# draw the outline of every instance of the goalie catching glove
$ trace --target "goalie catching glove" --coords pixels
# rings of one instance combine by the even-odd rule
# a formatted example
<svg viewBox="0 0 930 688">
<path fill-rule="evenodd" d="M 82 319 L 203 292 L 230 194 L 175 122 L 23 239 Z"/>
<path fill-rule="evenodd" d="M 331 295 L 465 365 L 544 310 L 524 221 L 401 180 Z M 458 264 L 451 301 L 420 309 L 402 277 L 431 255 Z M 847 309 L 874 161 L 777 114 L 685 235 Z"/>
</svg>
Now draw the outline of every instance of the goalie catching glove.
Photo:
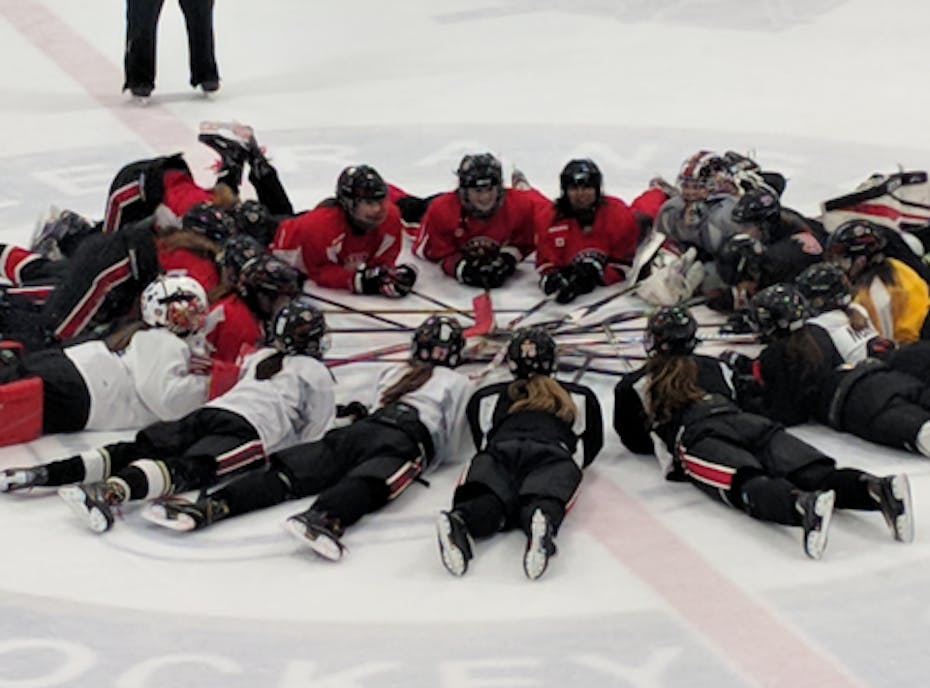
<svg viewBox="0 0 930 688">
<path fill-rule="evenodd" d="M 410 293 L 416 281 L 417 273 L 414 267 L 407 265 L 367 267 L 362 265 L 356 271 L 353 283 L 353 290 L 357 293 L 369 295 L 380 294 L 392 298 L 400 298 Z"/>
<path fill-rule="evenodd" d="M 704 275 L 703 265 L 697 260 L 697 250 L 693 246 L 678 257 L 671 251 L 662 248 L 651 262 L 651 274 L 640 283 L 637 292 L 642 299 L 653 305 L 668 306 L 674 305 L 690 297 L 703 281 Z"/>
</svg>

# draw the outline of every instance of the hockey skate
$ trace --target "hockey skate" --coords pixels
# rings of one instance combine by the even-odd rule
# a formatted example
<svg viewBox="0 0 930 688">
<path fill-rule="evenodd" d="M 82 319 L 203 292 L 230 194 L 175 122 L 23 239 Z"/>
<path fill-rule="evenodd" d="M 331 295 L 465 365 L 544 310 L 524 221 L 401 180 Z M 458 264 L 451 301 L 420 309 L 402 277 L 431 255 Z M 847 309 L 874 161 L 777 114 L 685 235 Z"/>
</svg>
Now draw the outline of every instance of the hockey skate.
<svg viewBox="0 0 930 688">
<path fill-rule="evenodd" d="M 909 480 L 906 474 L 899 474 L 880 478 L 869 478 L 868 483 L 869 493 L 878 505 L 895 540 L 908 543 L 914 540 L 914 527 L 912 515 L 912 506 Z"/>
<path fill-rule="evenodd" d="M 532 515 L 529 534 L 523 560 L 523 566 L 526 576 L 531 580 L 538 579 L 547 569 L 549 558 L 556 554 L 556 547 L 553 538 L 554 534 L 551 522 L 544 512 L 537 508 Z"/>
<path fill-rule="evenodd" d="M 524 173 L 521 170 L 514 168 L 511 174 L 511 184 L 512 188 L 520 190 L 530 190 L 532 187 Z"/>
<path fill-rule="evenodd" d="M 30 243 L 30 250 L 41 255 L 49 260 L 55 261 L 67 256 L 73 251 L 79 241 L 95 232 L 93 225 L 81 215 L 70 210 L 59 210 L 56 206 L 52 205 L 44 216 L 40 217 Z"/>
<path fill-rule="evenodd" d="M 285 526 L 289 533 L 320 556 L 331 561 L 340 561 L 346 549 L 339 539 L 344 532 L 337 519 L 331 519 L 324 513 L 311 510 L 288 518 L 285 522 Z"/>
<path fill-rule="evenodd" d="M 149 104 L 153 87 L 140 85 L 130 87 L 131 98 L 131 102 L 136 105 L 144 107 Z"/>
<path fill-rule="evenodd" d="M 114 520 L 112 506 L 124 502 L 126 497 L 122 486 L 111 482 L 103 482 L 87 485 L 71 485 L 60 488 L 57 493 L 68 505 L 79 518 L 83 520 L 94 533 L 102 533 L 107 531 L 112 527 Z"/>
<path fill-rule="evenodd" d="M 33 467 L 25 467 L 5 469 L 0 475 L 0 491 L 5 492 L 14 492 L 20 490 L 46 485 L 48 481 L 48 469 L 44 466 L 37 466 Z"/>
<path fill-rule="evenodd" d="M 468 568 L 468 563 L 473 557 L 472 549 L 473 542 L 464 522 L 458 513 L 441 511 L 437 519 L 437 533 L 441 559 L 444 566 L 453 576 L 461 576 L 465 574 Z"/>
<path fill-rule="evenodd" d="M 178 531 L 187 532 L 203 528 L 225 517 L 230 509 L 224 500 L 214 500 L 208 497 L 203 498 L 195 502 L 179 497 L 166 497 L 151 504 L 142 514 L 143 518 L 160 526 Z"/>
<path fill-rule="evenodd" d="M 797 498 L 796 507 L 802 517 L 803 537 L 803 543 L 805 554 L 809 557 L 816 560 L 821 558 L 826 547 L 827 543 L 829 525 L 832 518 L 835 500 L 835 493 L 832 489 L 827 491 L 801 493 Z"/>
</svg>

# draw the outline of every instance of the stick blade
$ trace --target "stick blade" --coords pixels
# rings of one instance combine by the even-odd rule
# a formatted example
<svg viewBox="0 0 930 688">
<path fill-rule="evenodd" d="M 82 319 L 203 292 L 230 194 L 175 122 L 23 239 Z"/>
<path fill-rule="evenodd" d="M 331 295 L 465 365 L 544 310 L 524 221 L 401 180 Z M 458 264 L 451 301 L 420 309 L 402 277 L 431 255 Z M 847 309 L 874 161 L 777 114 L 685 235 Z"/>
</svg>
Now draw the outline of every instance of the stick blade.
<svg viewBox="0 0 930 688">
<path fill-rule="evenodd" d="M 490 333 L 496 325 L 491 297 L 490 293 L 486 291 L 473 298 L 472 303 L 475 319 L 475 323 L 464 331 L 463 335 L 467 338 L 477 336 L 482 336 Z"/>
</svg>

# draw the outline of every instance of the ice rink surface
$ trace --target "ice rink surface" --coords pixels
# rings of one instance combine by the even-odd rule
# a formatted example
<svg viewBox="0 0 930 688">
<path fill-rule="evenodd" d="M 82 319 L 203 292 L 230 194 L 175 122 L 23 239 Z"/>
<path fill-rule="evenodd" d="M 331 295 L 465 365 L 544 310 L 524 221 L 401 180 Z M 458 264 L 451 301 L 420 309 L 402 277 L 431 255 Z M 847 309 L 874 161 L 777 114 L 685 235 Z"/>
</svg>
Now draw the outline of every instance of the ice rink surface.
<svg viewBox="0 0 930 688">
<path fill-rule="evenodd" d="M 846 464 L 882 474 L 906 471 L 914 491 L 917 538 L 911 546 L 893 542 L 878 514 L 837 514 L 823 561 L 803 556 L 799 531 L 752 521 L 684 485 L 663 482 L 654 460 L 624 452 L 610 426 L 614 378 L 589 373 L 581 380 L 598 390 L 604 407 L 607 441 L 559 535 L 560 552 L 539 582 L 527 582 L 521 568 L 523 536 L 512 532 L 480 544 L 467 576 L 453 580 L 441 566 L 435 546 L 434 514 L 448 504 L 464 455 L 346 534 L 349 553 L 339 565 L 322 561 L 290 539 L 280 525 L 309 499 L 184 536 L 144 523 L 133 506 L 104 537 L 88 533 L 53 493 L 0 497 L 0 688 L 56 686 L 464 687 L 594 686 L 667 687 L 925 686 L 928 676 L 930 477 L 926 460 L 811 426 L 795 431 Z M 161 22 L 158 87 L 147 109 L 119 94 L 124 30 L 122 3 L 96 0 L 0 0 L 0 158 L 0 242 L 27 243 L 36 217 L 52 202 L 99 219 L 112 174 L 130 160 L 183 150 L 202 184 L 211 185 L 211 152 L 195 141 L 199 121 L 236 119 L 255 125 L 297 207 L 311 207 L 330 192 L 342 166 L 365 161 L 414 194 L 451 189 L 461 154 L 489 150 L 522 169 L 544 193 L 555 195 L 559 169 L 571 157 L 590 156 L 604 169 L 607 192 L 630 200 L 658 173 L 673 181 L 681 161 L 700 148 L 749 152 L 790 179 L 783 203 L 813 215 L 823 199 L 849 191 L 872 172 L 930 168 L 927 83 L 929 4 L 907 0 L 884 6 L 862 0 L 607 0 L 334 2 L 220 0 L 216 7 L 217 51 L 224 87 L 209 101 L 187 87 L 186 40 L 177 2 L 167 1 Z M 59 458 L 118 436 L 81 434 L 0 449 L 0 468 Z M 514 285 L 493 295 L 498 309 L 526 308 L 540 299 L 530 264 L 524 264 Z M 467 307 L 475 294 L 422 263 L 420 284 L 430 295 Z M 338 369 L 340 401 L 365 394 L 378 365 Z M 337 337 L 332 352 L 363 351 L 404 336 Z M 333 325 L 372 325 L 365 317 L 332 317 Z M 366 308 L 386 304 L 371 297 L 350 302 Z M 427 309 L 430 304 L 411 296 L 401 305 Z"/>
</svg>

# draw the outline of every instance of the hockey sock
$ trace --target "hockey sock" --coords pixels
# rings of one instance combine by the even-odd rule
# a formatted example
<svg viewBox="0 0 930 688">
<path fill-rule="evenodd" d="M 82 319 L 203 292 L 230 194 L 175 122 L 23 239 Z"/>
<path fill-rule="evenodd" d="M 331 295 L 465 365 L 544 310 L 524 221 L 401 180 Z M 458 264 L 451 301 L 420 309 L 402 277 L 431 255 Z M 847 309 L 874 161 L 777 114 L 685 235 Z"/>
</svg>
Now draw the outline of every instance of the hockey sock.
<svg viewBox="0 0 930 688">
<path fill-rule="evenodd" d="M 867 479 L 873 477 L 858 469 L 838 469 L 831 472 L 819 485 L 812 488 L 803 488 L 813 490 L 834 490 L 836 495 L 835 508 L 840 509 L 867 510 L 876 510 L 880 507 L 869 492 Z"/>
<path fill-rule="evenodd" d="M 802 525 L 802 518 L 796 508 L 797 495 L 798 489 L 787 480 L 765 476 L 755 476 L 745 481 L 739 490 L 740 504 L 745 512 L 752 517 L 759 520 L 795 526 Z"/>
<path fill-rule="evenodd" d="M 506 510 L 503 502 L 492 492 L 483 490 L 470 496 L 462 493 L 467 484 L 457 489 L 454 501 L 454 510 L 460 514 L 470 534 L 476 538 L 487 537 L 503 529 L 506 523 Z"/>
<path fill-rule="evenodd" d="M 212 499 L 225 502 L 229 509 L 228 516 L 234 516 L 270 507 L 283 502 L 292 497 L 290 490 L 290 484 L 282 473 L 275 471 L 269 471 L 252 475 L 248 474 L 231 482 L 208 496 Z"/>
<path fill-rule="evenodd" d="M 99 450 L 90 450 L 71 457 L 46 464 L 48 472 L 47 486 L 55 486 L 85 482 L 95 482 L 105 479 L 109 474 L 109 462 L 104 453 Z"/>
<path fill-rule="evenodd" d="M 314 511 L 323 512 L 339 521 L 343 527 L 348 527 L 358 521 L 361 517 L 378 509 L 388 501 L 388 488 L 383 481 L 370 478 L 354 477 L 348 477 L 321 493 L 312 507 Z"/>
<path fill-rule="evenodd" d="M 170 494 L 172 485 L 167 467 L 163 462 L 150 459 L 141 459 L 134 462 L 117 475 L 127 485 L 128 489 L 129 500 L 152 499 Z"/>
<path fill-rule="evenodd" d="M 553 535 L 557 534 L 565 513 L 564 507 L 560 501 L 553 498 L 534 496 L 521 497 L 521 504 L 519 518 L 520 527 L 528 536 L 530 533 L 531 522 L 533 514 L 538 507 L 547 517 L 553 529 Z"/>
</svg>

